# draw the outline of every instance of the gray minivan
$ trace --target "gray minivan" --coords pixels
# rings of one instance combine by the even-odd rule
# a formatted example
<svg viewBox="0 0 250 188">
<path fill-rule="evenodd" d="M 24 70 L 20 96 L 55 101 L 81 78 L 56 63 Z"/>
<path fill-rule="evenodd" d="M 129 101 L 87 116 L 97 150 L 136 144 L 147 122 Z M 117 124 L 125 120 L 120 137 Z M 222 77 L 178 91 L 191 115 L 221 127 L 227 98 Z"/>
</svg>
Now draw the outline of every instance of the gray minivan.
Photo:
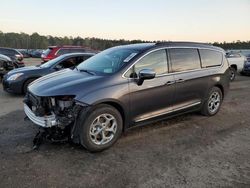
<svg viewBox="0 0 250 188">
<path fill-rule="evenodd" d="M 79 65 L 73 70 L 68 69 L 47 75 L 37 80 L 30 85 L 24 102 L 24 109 L 28 118 L 38 125 L 43 128 L 47 138 L 60 139 L 70 138 L 73 142 L 81 144 L 90 151 L 100 151 L 109 147 L 115 143 L 123 131 L 135 126 L 193 111 L 198 111 L 207 116 L 214 116 L 219 110 L 223 100 L 229 88 L 230 76 L 229 66 L 223 49 L 207 44 L 187 42 L 166 42 L 164 43 L 150 43 L 136 44 L 114 47 L 106 50 L 90 58 Z"/>
</svg>

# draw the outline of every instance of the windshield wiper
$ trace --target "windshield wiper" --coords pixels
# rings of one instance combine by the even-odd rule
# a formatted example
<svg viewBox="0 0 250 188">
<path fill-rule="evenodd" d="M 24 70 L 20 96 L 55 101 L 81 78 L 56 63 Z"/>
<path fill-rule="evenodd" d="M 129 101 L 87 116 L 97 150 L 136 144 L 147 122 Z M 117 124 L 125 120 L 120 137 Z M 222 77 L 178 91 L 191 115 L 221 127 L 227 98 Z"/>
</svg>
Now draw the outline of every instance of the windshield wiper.
<svg viewBox="0 0 250 188">
<path fill-rule="evenodd" d="M 93 72 L 85 69 L 78 69 L 77 67 L 77 71 L 78 70 L 81 72 L 85 72 L 91 75 L 95 75 Z"/>
</svg>

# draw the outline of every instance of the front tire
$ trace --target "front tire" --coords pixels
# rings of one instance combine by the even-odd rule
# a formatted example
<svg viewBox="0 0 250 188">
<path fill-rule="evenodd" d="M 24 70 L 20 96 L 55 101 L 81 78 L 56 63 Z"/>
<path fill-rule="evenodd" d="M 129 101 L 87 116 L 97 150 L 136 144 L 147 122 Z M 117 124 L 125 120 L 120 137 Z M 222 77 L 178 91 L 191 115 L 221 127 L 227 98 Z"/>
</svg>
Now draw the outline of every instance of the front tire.
<svg viewBox="0 0 250 188">
<path fill-rule="evenodd" d="M 204 103 L 202 108 L 201 113 L 206 116 L 213 116 L 218 113 L 218 112 L 220 109 L 222 103 L 223 97 L 221 89 L 217 87 L 213 87 L 210 91 L 205 102 Z"/>
<path fill-rule="evenodd" d="M 28 89 L 29 84 L 35 80 L 36 79 L 29 79 L 26 81 L 25 82 L 23 86 L 23 90 L 22 88 L 23 91 L 23 94 L 26 94 Z"/>
<path fill-rule="evenodd" d="M 109 105 L 103 104 L 99 105 L 98 105 L 91 110 L 90 113 L 84 113 L 80 114 L 80 116 L 78 120 L 78 123 L 80 123 L 80 141 L 82 146 L 83 146 L 88 150 L 92 152 L 96 152 L 104 150 L 110 147 L 117 141 L 120 136 L 122 132 L 123 123 L 121 115 L 118 110 L 117 110 L 113 107 Z"/>
</svg>

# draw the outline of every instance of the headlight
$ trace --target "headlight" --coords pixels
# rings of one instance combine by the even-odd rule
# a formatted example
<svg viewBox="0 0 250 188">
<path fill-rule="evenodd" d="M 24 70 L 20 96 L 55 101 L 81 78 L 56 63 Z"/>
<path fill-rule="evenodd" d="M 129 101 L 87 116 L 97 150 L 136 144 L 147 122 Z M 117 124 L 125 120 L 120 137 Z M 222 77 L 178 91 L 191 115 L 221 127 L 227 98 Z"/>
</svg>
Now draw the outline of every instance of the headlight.
<svg viewBox="0 0 250 188">
<path fill-rule="evenodd" d="M 21 75 L 22 77 L 23 73 L 17 73 L 15 74 L 14 74 L 7 78 L 8 81 L 12 81 L 18 79 Z"/>
</svg>

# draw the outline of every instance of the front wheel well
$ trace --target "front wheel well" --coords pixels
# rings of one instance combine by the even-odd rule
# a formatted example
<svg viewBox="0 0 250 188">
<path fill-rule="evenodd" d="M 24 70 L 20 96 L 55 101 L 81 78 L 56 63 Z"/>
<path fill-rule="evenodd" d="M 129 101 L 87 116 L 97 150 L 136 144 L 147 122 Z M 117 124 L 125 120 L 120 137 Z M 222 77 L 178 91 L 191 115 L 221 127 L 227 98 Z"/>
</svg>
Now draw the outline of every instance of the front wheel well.
<svg viewBox="0 0 250 188">
<path fill-rule="evenodd" d="M 123 123 L 123 125 L 125 124 L 125 118 L 126 120 L 125 115 L 125 113 L 123 107 L 119 104 L 115 102 L 110 102 L 112 101 L 108 102 L 104 102 L 100 104 L 105 104 L 109 105 L 113 107 L 117 110 L 118 110 L 122 117 Z M 123 126 L 123 128 L 124 129 L 125 126 Z"/>
<path fill-rule="evenodd" d="M 24 81 L 22 88 L 22 92 L 25 93 L 25 85 L 28 83 L 30 83 L 28 82 L 32 80 L 33 81 L 39 78 L 40 77 L 31 77 L 33 78 L 29 78 Z"/>
</svg>

